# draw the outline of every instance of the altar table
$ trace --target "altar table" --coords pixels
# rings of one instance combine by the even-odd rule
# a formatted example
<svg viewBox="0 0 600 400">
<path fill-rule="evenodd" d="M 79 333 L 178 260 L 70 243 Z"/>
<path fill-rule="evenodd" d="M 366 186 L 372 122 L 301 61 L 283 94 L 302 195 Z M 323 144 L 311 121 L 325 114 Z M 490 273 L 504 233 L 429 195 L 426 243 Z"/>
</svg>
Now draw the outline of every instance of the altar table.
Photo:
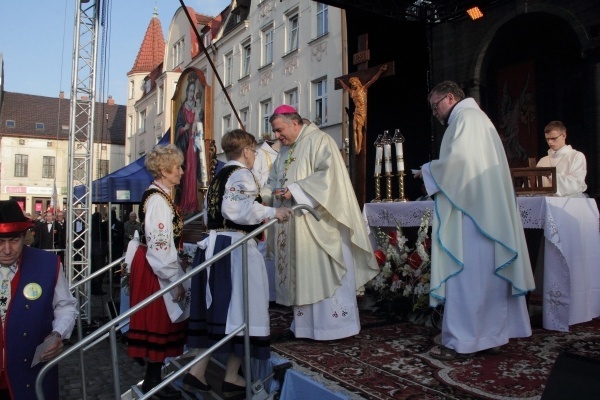
<svg viewBox="0 0 600 400">
<path fill-rule="evenodd" d="M 570 325 L 589 321 L 593 318 L 600 316 L 600 228 L 598 207 L 593 199 L 584 198 L 536 197 L 517 197 L 523 225 L 525 229 L 544 229 L 543 276 L 543 325 L 546 330 L 568 331 Z M 398 224 L 403 227 L 419 226 L 424 211 L 433 208 L 433 201 L 415 201 L 413 202 L 375 203 L 366 203 L 363 210 L 363 216 L 369 227 L 394 227 Z"/>
</svg>

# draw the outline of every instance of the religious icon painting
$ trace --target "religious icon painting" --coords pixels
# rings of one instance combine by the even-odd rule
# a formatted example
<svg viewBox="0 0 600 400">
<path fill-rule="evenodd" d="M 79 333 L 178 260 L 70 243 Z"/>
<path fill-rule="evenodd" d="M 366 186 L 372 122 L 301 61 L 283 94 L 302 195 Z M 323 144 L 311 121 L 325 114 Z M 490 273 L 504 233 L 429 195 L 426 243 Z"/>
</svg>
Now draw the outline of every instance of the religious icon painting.
<svg viewBox="0 0 600 400">
<path fill-rule="evenodd" d="M 203 72 L 195 68 L 187 68 L 180 76 L 172 101 L 171 134 L 171 142 L 177 145 L 184 155 L 184 161 L 183 165 L 184 173 L 180 184 L 176 189 L 175 201 L 185 215 L 195 214 L 200 210 L 201 198 L 199 198 L 199 189 L 206 188 L 210 179 L 208 165 L 210 165 L 207 151 L 212 128 L 210 113 L 211 92 Z"/>
</svg>

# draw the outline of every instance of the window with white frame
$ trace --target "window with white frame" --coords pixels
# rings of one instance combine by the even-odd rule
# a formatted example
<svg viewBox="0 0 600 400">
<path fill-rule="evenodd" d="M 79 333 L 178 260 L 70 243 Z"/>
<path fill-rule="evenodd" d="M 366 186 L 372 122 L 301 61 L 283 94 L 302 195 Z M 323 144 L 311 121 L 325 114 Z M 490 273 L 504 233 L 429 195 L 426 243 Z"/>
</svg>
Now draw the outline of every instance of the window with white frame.
<svg viewBox="0 0 600 400">
<path fill-rule="evenodd" d="M 157 103 L 158 101 L 157 108 L 157 115 L 162 113 L 164 110 L 164 84 L 160 84 L 158 88 Z"/>
<path fill-rule="evenodd" d="M 288 41 L 287 45 L 288 45 L 287 51 L 288 53 L 298 49 L 299 47 L 299 23 L 298 14 L 293 14 L 295 15 L 290 16 L 288 20 Z"/>
<path fill-rule="evenodd" d="M 129 99 L 133 99 L 135 94 L 135 84 L 133 80 L 131 80 L 129 86 Z"/>
<path fill-rule="evenodd" d="M 55 176 L 55 157 L 49 156 L 44 156 L 43 158 L 42 173 L 42 178 L 48 178 L 53 179 Z"/>
<path fill-rule="evenodd" d="M 228 132 L 231 131 L 231 115 L 229 114 L 223 117 L 222 133 L 223 135 Z"/>
<path fill-rule="evenodd" d="M 239 115 L 241 122 L 245 128 L 246 131 L 250 130 L 249 129 L 249 108 L 244 108 L 239 111 Z"/>
<path fill-rule="evenodd" d="M 182 37 L 181 39 L 176 42 L 173 46 L 172 51 L 172 68 L 175 68 L 183 62 L 184 50 L 184 38 Z"/>
<path fill-rule="evenodd" d="M 264 66 L 273 63 L 273 48 L 274 30 L 272 25 L 267 28 L 263 30 L 261 34 L 262 38 L 263 51 L 262 56 L 262 66 Z"/>
<path fill-rule="evenodd" d="M 289 105 L 292 106 L 298 110 L 298 90 L 299 89 L 295 88 L 286 92 L 285 93 L 285 99 L 284 103 Z"/>
<path fill-rule="evenodd" d="M 269 119 L 272 113 L 272 100 L 268 99 L 260 103 L 260 118 L 261 124 L 260 131 L 263 138 L 272 137 L 271 132 L 272 132 L 271 125 Z"/>
<path fill-rule="evenodd" d="M 146 131 L 146 111 L 145 109 L 141 111 L 140 110 L 139 119 L 139 126 L 138 133 L 142 133 Z"/>
<path fill-rule="evenodd" d="M 328 33 L 328 5 L 321 3 L 317 3 L 317 11 L 316 15 L 317 19 L 317 38 Z"/>
<path fill-rule="evenodd" d="M 242 45 L 242 69 L 241 76 L 244 77 L 249 75 L 250 73 L 251 50 L 251 47 L 250 40 Z"/>
<path fill-rule="evenodd" d="M 134 133 L 134 122 L 133 115 L 128 115 L 128 137 L 131 137 Z"/>
<path fill-rule="evenodd" d="M 325 77 L 323 79 L 313 82 L 314 114 L 313 122 L 317 125 L 322 125 L 327 123 L 327 81 Z"/>
<path fill-rule="evenodd" d="M 228 52 L 224 57 L 224 82 L 226 86 L 231 85 L 232 83 L 233 61 L 233 52 Z"/>
<path fill-rule="evenodd" d="M 28 175 L 28 155 L 20 154 L 15 154 L 15 165 L 14 176 L 17 177 L 27 177 Z"/>
</svg>

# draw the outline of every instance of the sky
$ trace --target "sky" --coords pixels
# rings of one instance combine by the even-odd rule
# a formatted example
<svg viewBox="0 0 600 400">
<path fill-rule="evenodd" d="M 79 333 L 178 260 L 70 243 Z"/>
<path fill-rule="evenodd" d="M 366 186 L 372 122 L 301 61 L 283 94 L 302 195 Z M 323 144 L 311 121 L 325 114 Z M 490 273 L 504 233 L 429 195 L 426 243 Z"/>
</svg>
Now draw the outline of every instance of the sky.
<svg viewBox="0 0 600 400">
<path fill-rule="evenodd" d="M 74 52 L 75 0 L 2 0 L 0 6 L 0 52 L 3 56 L 4 68 L 4 91 L 51 97 L 58 97 L 60 91 L 64 91 L 66 97 L 70 97 L 72 77 L 72 59 Z M 97 77 L 104 76 L 103 89 L 96 83 L 97 99 L 107 99 L 110 94 L 119 105 L 126 105 L 127 97 L 127 74 L 133 66 L 147 28 L 156 5 L 166 41 L 169 27 L 174 13 L 181 5 L 180 0 L 111 0 L 107 4 L 109 11 L 106 60 L 108 68 L 101 74 L 99 65 L 100 53 L 98 53 L 96 72 Z M 184 0 L 184 4 L 203 14 L 215 16 L 230 4 L 231 0 Z M 98 51 L 101 47 L 102 30 L 98 34 Z"/>
</svg>

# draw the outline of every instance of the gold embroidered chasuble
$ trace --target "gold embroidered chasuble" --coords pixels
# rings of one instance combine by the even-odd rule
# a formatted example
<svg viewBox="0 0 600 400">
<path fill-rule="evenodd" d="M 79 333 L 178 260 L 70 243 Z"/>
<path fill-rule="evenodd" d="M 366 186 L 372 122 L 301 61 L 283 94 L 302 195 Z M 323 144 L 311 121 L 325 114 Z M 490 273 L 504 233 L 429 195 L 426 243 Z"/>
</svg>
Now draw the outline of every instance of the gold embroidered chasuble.
<svg viewBox="0 0 600 400">
<path fill-rule="evenodd" d="M 314 207 L 321 215 L 321 220 L 317 221 L 309 214 L 299 215 L 287 222 L 276 225 L 274 234 L 276 238 L 276 272 L 277 302 L 286 305 L 298 305 L 313 304 L 332 296 L 347 271 L 343 259 L 340 229 L 348 229 L 350 233 L 350 246 L 355 266 L 356 290 L 376 276 L 379 271 L 357 201 L 345 165 L 334 140 L 315 125 L 304 126 L 294 145 L 282 148 L 271 170 L 266 192 L 270 194 L 273 187 L 289 187 L 293 194 L 293 203 L 286 201 L 282 204 L 278 197 L 273 196 L 273 206 L 293 206 L 305 196 L 312 201 Z M 303 195 L 297 196 L 299 189 Z"/>
</svg>

